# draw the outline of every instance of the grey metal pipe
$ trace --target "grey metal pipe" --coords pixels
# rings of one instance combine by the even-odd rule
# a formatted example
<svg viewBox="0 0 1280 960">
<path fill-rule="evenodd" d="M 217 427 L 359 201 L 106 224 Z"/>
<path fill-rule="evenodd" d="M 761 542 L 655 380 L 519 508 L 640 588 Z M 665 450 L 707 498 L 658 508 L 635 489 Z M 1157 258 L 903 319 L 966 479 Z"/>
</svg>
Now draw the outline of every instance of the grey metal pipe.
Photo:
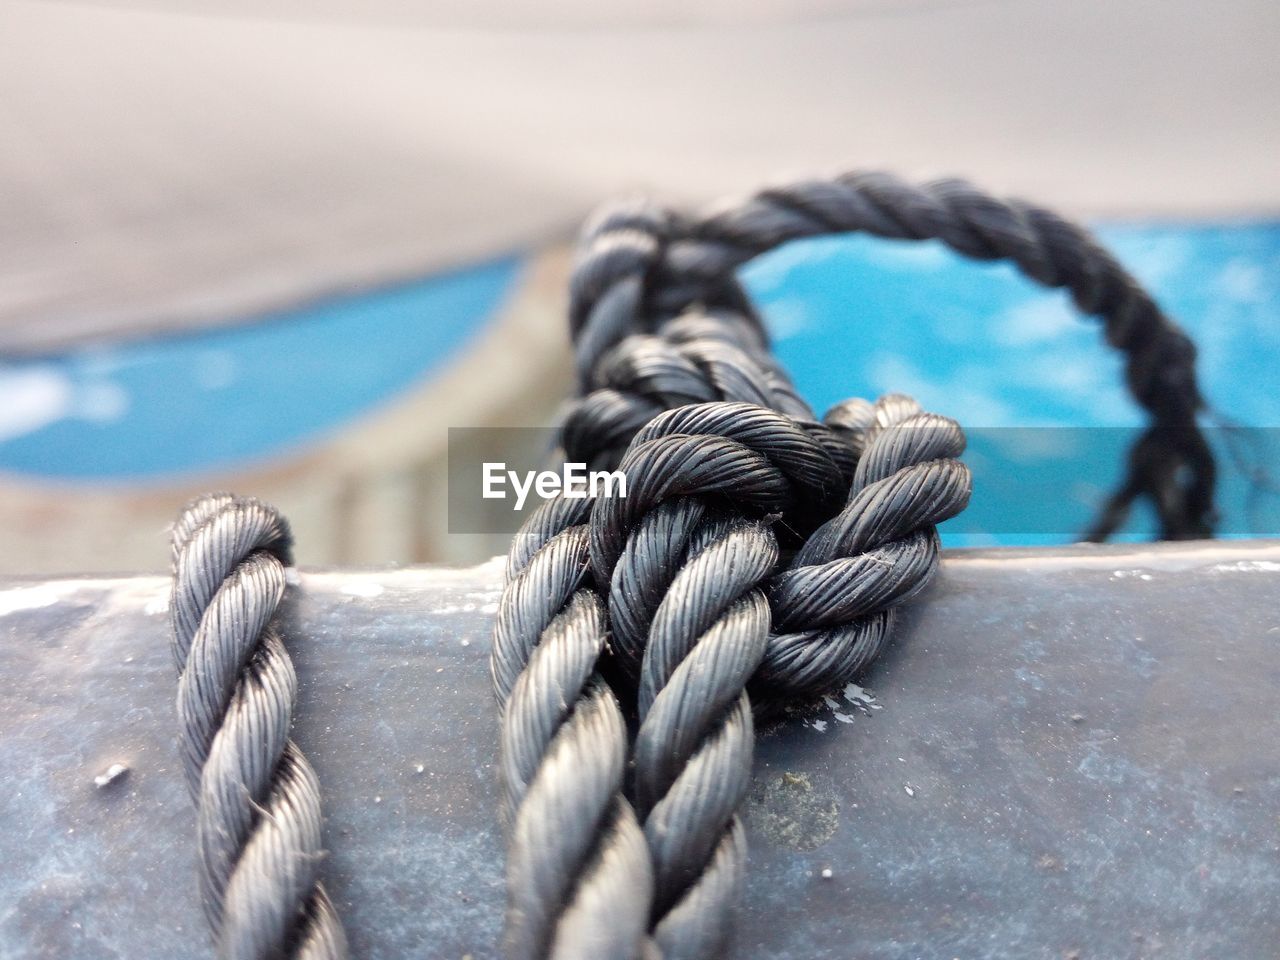
<svg viewBox="0 0 1280 960">
<path fill-rule="evenodd" d="M 1276 651 L 1280 542 L 1253 541 L 948 552 L 936 584 L 904 610 L 900 633 L 870 673 L 830 702 L 764 731 L 745 814 L 754 877 L 737 923 L 734 958 L 848 959 L 1077 957 L 1269 960 L 1280 937 L 1280 846 L 1276 832 L 1280 753 L 1280 663 Z M 286 596 L 283 624 L 300 683 L 295 738 L 323 782 L 329 851 L 320 871 L 346 926 L 353 955 L 372 960 L 496 958 L 503 905 L 502 840 L 494 808 L 498 724 L 492 715 L 488 647 L 503 567 L 498 560 L 475 568 L 305 572 Z M 199 902 L 190 800 L 174 741 L 173 666 L 167 648 L 167 576 L 0 582 L 0 955 L 17 960 L 108 957 L 204 959 L 211 950 Z"/>
</svg>

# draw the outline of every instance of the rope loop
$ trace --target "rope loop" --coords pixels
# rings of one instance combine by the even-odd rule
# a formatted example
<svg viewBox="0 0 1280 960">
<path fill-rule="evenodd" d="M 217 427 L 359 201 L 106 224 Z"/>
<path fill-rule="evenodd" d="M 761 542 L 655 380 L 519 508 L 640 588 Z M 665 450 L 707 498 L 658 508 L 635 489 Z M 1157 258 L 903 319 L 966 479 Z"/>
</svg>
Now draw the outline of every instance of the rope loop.
<svg viewBox="0 0 1280 960">
<path fill-rule="evenodd" d="M 961 255 L 982 261 L 1006 260 L 1039 285 L 1064 289 L 1082 313 L 1100 318 L 1107 342 L 1125 355 L 1127 388 L 1150 418 L 1150 427 L 1132 446 L 1126 476 L 1085 537 L 1104 540 L 1120 527 L 1135 499 L 1150 499 L 1160 519 L 1162 540 L 1212 536 L 1216 471 L 1213 455 L 1195 419 L 1204 406 L 1195 375 L 1195 346 L 1116 259 L 1079 226 L 1046 209 L 1015 199 L 996 199 L 962 180 L 946 179 L 915 186 L 881 172 L 854 172 L 826 180 L 801 181 L 772 187 L 693 219 L 634 205 L 602 211 L 583 234 L 571 296 L 571 325 L 583 398 L 570 412 L 590 422 L 566 424 L 565 438 L 577 456 L 618 450 L 623 435 L 657 406 L 668 407 L 698 399 L 746 399 L 725 369 L 691 361 L 690 343 L 728 342 L 752 361 L 736 369 L 764 368 L 773 379 L 744 374 L 765 396 L 752 399 L 800 420 L 813 418 L 769 353 L 761 322 L 736 280 L 737 268 L 785 242 L 826 235 L 858 232 L 893 240 L 938 240 Z M 639 346 L 628 342 L 637 334 L 658 335 L 687 359 L 679 397 L 637 382 L 616 381 Z M 602 409 L 589 398 L 595 389 L 614 389 L 612 429 L 594 433 Z"/>
</svg>

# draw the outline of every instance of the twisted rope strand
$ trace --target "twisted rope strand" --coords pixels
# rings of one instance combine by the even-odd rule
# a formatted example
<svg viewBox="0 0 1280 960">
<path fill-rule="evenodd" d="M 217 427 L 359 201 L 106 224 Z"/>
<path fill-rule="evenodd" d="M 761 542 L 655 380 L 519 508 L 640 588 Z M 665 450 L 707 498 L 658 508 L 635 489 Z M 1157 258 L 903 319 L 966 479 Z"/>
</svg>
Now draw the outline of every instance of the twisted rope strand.
<svg viewBox="0 0 1280 960">
<path fill-rule="evenodd" d="M 957 459 L 964 447 L 964 434 L 954 420 L 922 412 L 913 399 L 889 394 L 871 409 L 873 420 L 859 441 L 863 449 L 844 509 L 816 530 L 768 585 L 774 630 L 753 687 L 759 698 L 788 699 L 817 695 L 852 679 L 876 658 L 890 635 L 897 607 L 926 587 L 937 569 L 939 548 L 935 525 L 961 512 L 969 501 L 972 480 L 968 469 Z"/>
<path fill-rule="evenodd" d="M 193 501 L 176 521 L 172 537 L 173 583 L 170 608 L 172 647 L 179 673 L 180 747 L 189 788 L 197 807 L 201 893 L 220 957 L 237 960 L 286 957 L 310 960 L 340 960 L 348 955 L 345 936 L 335 910 L 318 878 L 323 852 L 319 785 L 311 766 L 289 736 L 298 684 L 289 655 L 272 622 L 283 598 L 291 552 L 288 525 L 274 509 L 257 501 L 220 494 Z"/>
<path fill-rule="evenodd" d="M 626 725 L 614 696 L 595 670 L 607 640 L 603 604 L 587 578 L 589 535 L 585 525 L 586 501 L 567 498 L 547 503 L 534 513 L 511 553 L 494 636 L 491 671 L 501 711 L 500 766 L 508 825 L 506 951 L 518 960 L 636 960 L 644 949 L 653 882 L 647 848 L 633 809 L 621 795 L 628 750 Z"/>
<path fill-rule="evenodd" d="M 853 651 L 856 666 L 864 665 L 883 642 L 892 606 L 922 588 L 937 561 L 936 537 L 928 526 L 961 508 L 968 497 L 967 470 L 940 455 L 959 451 L 959 429 L 948 419 L 924 415 L 906 398 L 889 397 L 871 411 L 877 419 L 847 510 L 812 533 L 797 556 L 802 576 L 840 551 L 874 550 L 890 542 L 901 557 L 870 556 L 888 570 L 848 608 L 839 607 L 847 582 L 865 572 L 856 562 L 816 572 L 835 584 L 819 595 L 814 625 L 827 628 L 775 639 L 770 633 L 770 612 L 761 593 L 778 566 L 777 543 L 765 526 L 708 509 L 708 496 L 732 495 L 735 509 L 775 515 L 802 534 L 804 515 L 831 511 L 829 490 L 838 489 L 840 471 L 810 436 L 777 413 L 743 404 L 693 404 L 662 414 L 637 435 L 621 467 L 629 481 L 626 499 L 599 499 L 592 512 L 592 559 L 597 578 L 611 577 L 610 608 L 614 614 L 615 650 L 621 657 L 642 657 L 637 679 L 640 728 L 635 747 L 635 794 L 655 865 L 655 939 L 668 958 L 716 955 L 727 931 L 732 892 L 741 882 L 742 858 L 729 854 L 742 841 L 730 827 L 747 788 L 751 763 L 751 705 L 745 691 L 751 677 L 771 695 L 819 692 L 844 679 Z M 698 896 L 707 870 L 729 871 L 704 880 L 726 898 L 669 914 L 690 891 Z M 717 469 L 722 448 L 742 463 L 736 471 Z M 813 590 L 794 573 L 780 592 Z M 770 647 L 780 642 L 779 664 L 766 663 Z M 811 557 L 804 551 L 817 541 L 826 551 Z M 796 683 L 812 679 L 813 690 Z"/>
<path fill-rule="evenodd" d="M 730 927 L 729 919 L 743 875 L 745 848 L 736 812 L 748 789 L 753 750 L 752 711 L 746 688 L 767 647 L 770 619 L 762 587 L 778 561 L 777 541 L 769 524 L 708 506 L 710 499 L 731 492 L 766 517 L 802 514 L 797 505 L 839 502 L 841 476 L 835 464 L 809 435 L 779 413 L 746 404 L 711 403 L 685 406 L 660 415 L 637 435 L 620 468 L 628 477 L 628 497 L 597 500 L 591 514 L 592 564 L 598 582 L 611 582 L 610 605 L 622 611 L 616 649 L 625 657 L 639 654 L 637 700 L 640 722 L 635 748 L 635 799 L 644 824 L 655 875 L 653 938 L 667 960 L 719 954 Z"/>
<path fill-rule="evenodd" d="M 749 786 L 753 747 L 753 724 L 746 684 L 764 654 L 769 628 L 768 603 L 758 586 L 776 560 L 776 543 L 765 525 L 722 523 L 704 525 L 699 531 L 707 546 L 694 546 L 654 618 L 644 657 L 640 694 L 641 723 L 635 746 L 635 788 L 655 873 L 654 936 L 666 959 L 695 958 L 720 951 L 744 872 L 744 846 L 736 814 Z M 700 902 L 699 910 L 675 911 L 690 894 Z M 735 574 L 730 582 L 724 575 L 726 568 Z"/>
</svg>

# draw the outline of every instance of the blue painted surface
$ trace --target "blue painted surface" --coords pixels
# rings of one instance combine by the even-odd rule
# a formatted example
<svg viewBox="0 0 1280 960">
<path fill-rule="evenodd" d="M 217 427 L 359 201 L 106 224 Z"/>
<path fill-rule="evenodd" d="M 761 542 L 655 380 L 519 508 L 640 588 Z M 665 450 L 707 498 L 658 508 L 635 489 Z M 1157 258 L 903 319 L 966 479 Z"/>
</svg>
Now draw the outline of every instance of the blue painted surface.
<svg viewBox="0 0 1280 960">
<path fill-rule="evenodd" d="M 257 461 L 303 445 L 333 431 L 424 380 L 453 357 L 494 312 L 513 283 L 520 261 L 505 259 L 369 294 L 341 298 L 263 318 L 260 322 L 200 334 L 132 342 L 59 357 L 0 365 L 0 470 L 82 481 L 137 482 Z"/>
<path fill-rule="evenodd" d="M 1144 420 L 1122 385 L 1120 356 L 1103 343 L 1098 322 L 1077 314 L 1064 293 L 1045 291 L 1004 264 L 977 264 L 953 254 L 937 242 L 911 243 L 845 236 L 790 245 L 747 266 L 743 277 L 775 336 L 775 348 L 802 392 L 820 412 L 844 397 L 906 391 L 927 408 L 958 418 L 971 432 L 967 459 L 975 469 L 975 496 L 970 510 L 945 527 L 951 544 L 1063 542 L 1085 527 L 1095 506 L 1116 481 L 1133 428 Z M 1213 225 L 1108 225 L 1097 234 L 1199 344 L 1201 384 L 1214 410 L 1253 428 L 1280 428 L 1280 223 L 1225 223 Z M 1222 531 L 1231 534 L 1280 532 L 1275 497 L 1264 497 L 1249 509 L 1249 484 L 1225 448 L 1222 430 L 1210 435 L 1224 462 Z M 1280 473 L 1275 430 L 1254 429 L 1240 442 L 1245 459 Z M 1151 514 L 1141 511 L 1132 524 L 1132 536 L 1146 538 L 1153 528 Z"/>
</svg>

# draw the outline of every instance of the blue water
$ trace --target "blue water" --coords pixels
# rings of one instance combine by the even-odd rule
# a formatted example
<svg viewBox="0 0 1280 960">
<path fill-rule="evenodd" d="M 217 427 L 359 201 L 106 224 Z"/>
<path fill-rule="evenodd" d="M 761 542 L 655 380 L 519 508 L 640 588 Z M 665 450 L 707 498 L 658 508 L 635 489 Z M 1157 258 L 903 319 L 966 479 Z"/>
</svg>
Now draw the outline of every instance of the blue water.
<svg viewBox="0 0 1280 960">
<path fill-rule="evenodd" d="M 763 310 L 780 356 L 806 396 L 819 411 L 845 397 L 907 391 L 933 410 L 957 417 L 969 430 L 976 493 L 971 508 L 943 529 L 951 544 L 1060 542 L 1074 538 L 1119 476 L 1125 449 L 1142 417 L 1122 387 L 1120 357 L 1103 343 L 1098 322 L 1077 315 L 1064 294 L 1041 289 L 1004 264 L 974 264 L 935 244 L 843 237 L 794 244 L 748 265 L 743 279 Z M 519 271 L 518 258 L 506 259 L 372 294 L 340 298 L 221 331 L 129 343 L 39 360 L 0 364 L 0 470 L 87 483 L 141 484 L 274 458 L 336 431 L 435 375 L 493 315 Z M 1212 434 L 1223 464 L 1222 529 L 1229 534 L 1280 534 L 1280 503 L 1257 495 L 1240 466 L 1280 472 L 1280 306 L 1280 223 L 1102 225 L 1097 233 L 1199 344 L 1201 386 L 1216 413 L 1260 429 L 1228 451 L 1221 430 Z M 1138 512 L 1129 535 L 1149 537 L 1154 525 L 1149 512 Z"/>
<path fill-rule="evenodd" d="M 492 315 L 512 285 L 520 261 L 505 259 L 372 293 L 332 299 L 318 305 L 281 312 L 244 325 L 193 335 L 136 341 L 44 359 L 0 364 L 0 469 L 30 475 L 82 481 L 132 483 L 162 480 L 182 474 L 254 463 L 306 445 L 424 381 L 458 352 Z"/>
<path fill-rule="evenodd" d="M 747 266 L 743 279 L 762 309 L 781 358 L 807 399 L 821 412 L 842 398 L 906 391 L 929 409 L 955 417 L 971 431 L 967 460 L 975 471 L 975 495 L 970 509 L 943 529 L 950 544 L 1063 542 L 1082 529 L 1119 475 L 1131 430 L 1079 428 L 1134 427 L 1144 420 L 1122 385 L 1121 358 L 1103 342 L 1098 322 L 1078 315 L 1065 294 L 1042 289 L 1005 264 L 974 264 L 935 242 L 913 243 L 842 237 L 792 244 Z M 1212 408 L 1235 422 L 1258 428 L 1280 427 L 1280 223 L 1228 223 L 1212 225 L 1105 225 L 1096 230 L 1102 240 L 1150 290 L 1199 346 L 1199 380 Z M 1225 447 L 1223 431 L 1210 431 L 1223 465 L 1222 531 L 1233 534 L 1280 534 L 1280 511 L 1274 497 L 1249 498 L 1251 486 Z M 1237 443 L 1252 468 L 1262 464 L 1280 477 L 1280 448 L 1274 430 L 1254 430 Z M 1130 529 L 1131 537 L 1149 537 L 1155 526 L 1150 511 L 1139 511 Z"/>
</svg>

